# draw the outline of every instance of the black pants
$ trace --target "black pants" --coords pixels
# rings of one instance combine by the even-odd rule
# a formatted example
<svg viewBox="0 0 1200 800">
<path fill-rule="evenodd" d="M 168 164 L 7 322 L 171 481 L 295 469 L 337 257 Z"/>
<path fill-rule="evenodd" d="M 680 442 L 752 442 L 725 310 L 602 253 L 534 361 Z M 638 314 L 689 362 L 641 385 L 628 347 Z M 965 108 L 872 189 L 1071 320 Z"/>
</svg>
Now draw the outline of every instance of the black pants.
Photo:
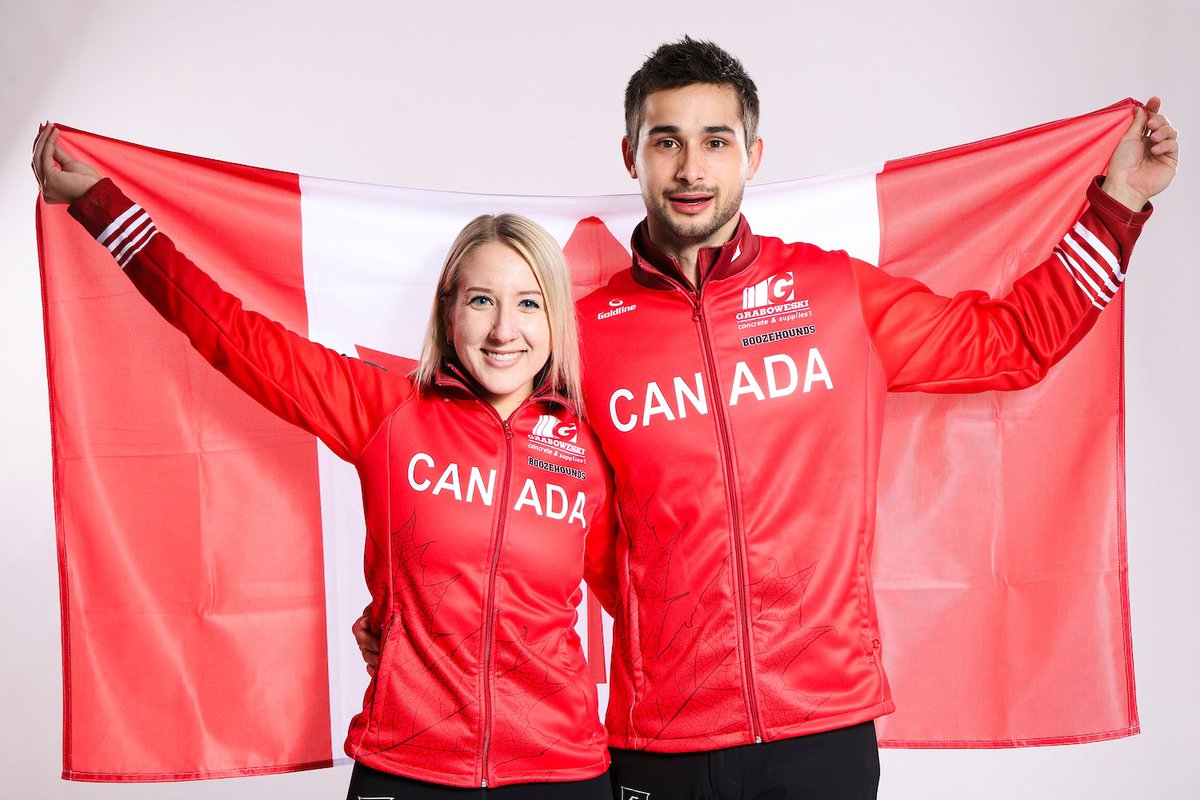
<svg viewBox="0 0 1200 800">
<path fill-rule="evenodd" d="M 614 800 L 768 800 L 873 800 L 877 797 L 880 769 L 874 722 L 868 722 L 837 730 L 765 743 L 692 753 L 668 754 L 612 748 L 611 776 Z"/>
<path fill-rule="evenodd" d="M 611 800 L 612 793 L 607 772 L 588 780 L 568 782 L 542 783 L 525 783 L 486 789 L 454 787 L 407 778 L 380 771 L 356 762 L 353 768 L 346 800 L 587 800 Z"/>
</svg>

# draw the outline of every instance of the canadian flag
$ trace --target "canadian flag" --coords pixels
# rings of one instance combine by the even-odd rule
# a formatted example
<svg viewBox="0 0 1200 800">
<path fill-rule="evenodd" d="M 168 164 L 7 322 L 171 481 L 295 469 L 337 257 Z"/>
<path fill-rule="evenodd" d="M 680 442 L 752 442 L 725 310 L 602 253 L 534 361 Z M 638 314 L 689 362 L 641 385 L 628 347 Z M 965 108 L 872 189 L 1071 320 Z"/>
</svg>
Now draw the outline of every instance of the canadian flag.
<svg viewBox="0 0 1200 800">
<path fill-rule="evenodd" d="M 348 628 L 366 604 L 361 497 L 356 474 L 311 437 L 273 417 L 214 372 L 142 299 L 96 242 L 61 209 L 37 206 L 47 340 L 62 615 L 64 690 L 64 778 L 102 781 L 180 780 L 295 770 L 332 765 L 368 680 Z M 1020 392 L 956 396 L 896 395 L 888 400 L 873 573 L 897 713 L 880 721 L 881 744 L 906 747 L 975 747 L 1083 742 L 1137 733 L 1126 580 L 1122 383 L 1122 299 L 1119 293 L 1090 335 L 1039 386 Z M 515 211 L 539 220 L 565 247 L 580 295 L 629 264 L 628 237 L 644 212 L 640 198 L 487 196 L 410 190 L 311 178 L 165 152 L 64 128 L 64 146 L 118 183 L 189 256 L 249 306 L 330 347 L 369 358 L 416 356 L 444 251 L 460 227 L 479 213 Z M 947 293 L 970 287 L 1000 293 L 1050 251 L 1083 207 L 1085 187 L 1130 121 L 1130 99 L 1096 112 L 971 144 L 849 172 L 752 187 L 743 208 L 757 232 L 841 250 Z M 604 701 L 603 621 L 593 601 L 578 622 Z M 789 275 L 772 285 L 747 288 L 746 303 L 787 293 Z"/>
</svg>

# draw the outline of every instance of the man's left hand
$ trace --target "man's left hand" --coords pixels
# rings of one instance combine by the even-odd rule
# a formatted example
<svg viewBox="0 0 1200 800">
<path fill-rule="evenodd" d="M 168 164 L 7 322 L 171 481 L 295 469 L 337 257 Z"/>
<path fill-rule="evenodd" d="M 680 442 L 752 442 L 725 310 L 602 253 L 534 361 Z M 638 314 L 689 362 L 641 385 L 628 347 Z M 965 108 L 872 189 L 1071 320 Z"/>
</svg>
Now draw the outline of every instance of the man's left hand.
<svg viewBox="0 0 1200 800">
<path fill-rule="evenodd" d="M 1132 124 L 1118 142 L 1107 167 L 1104 191 L 1134 211 L 1140 211 L 1151 197 L 1158 194 L 1168 186 L 1175 175 L 1178 163 L 1178 150 L 1177 131 L 1160 112 L 1161 99 L 1155 96 L 1147 101 L 1144 107 L 1135 107 Z"/>
</svg>

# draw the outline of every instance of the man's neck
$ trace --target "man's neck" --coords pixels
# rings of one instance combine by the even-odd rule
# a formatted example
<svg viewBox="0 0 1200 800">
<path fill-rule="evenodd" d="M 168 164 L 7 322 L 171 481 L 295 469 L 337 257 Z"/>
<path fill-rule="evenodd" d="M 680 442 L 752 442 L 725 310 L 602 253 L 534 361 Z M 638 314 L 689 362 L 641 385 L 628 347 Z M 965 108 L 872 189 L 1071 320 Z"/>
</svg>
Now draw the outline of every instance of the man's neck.
<svg viewBox="0 0 1200 800">
<path fill-rule="evenodd" d="M 673 258 L 678 264 L 683 275 L 693 288 L 698 288 L 700 284 L 698 257 L 699 252 L 702 248 L 711 245 L 685 244 L 681 246 L 669 246 L 665 247 L 654 242 L 663 252 Z"/>
<path fill-rule="evenodd" d="M 676 261 L 683 275 L 694 289 L 699 289 L 701 278 L 699 267 L 699 254 L 702 249 L 721 246 L 730 240 L 736 232 L 740 219 L 739 215 L 733 218 L 712 235 L 701 240 L 679 238 L 671 232 L 657 223 L 653 217 L 648 217 L 648 232 L 651 243 L 663 253 Z"/>
</svg>

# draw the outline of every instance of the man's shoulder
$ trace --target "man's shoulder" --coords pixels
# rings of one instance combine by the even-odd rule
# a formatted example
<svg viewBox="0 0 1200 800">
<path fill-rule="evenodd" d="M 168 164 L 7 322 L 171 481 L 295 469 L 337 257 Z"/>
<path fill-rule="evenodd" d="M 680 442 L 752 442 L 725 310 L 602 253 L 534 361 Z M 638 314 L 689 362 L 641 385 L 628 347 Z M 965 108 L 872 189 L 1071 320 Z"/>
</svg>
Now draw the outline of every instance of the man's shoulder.
<svg viewBox="0 0 1200 800">
<path fill-rule="evenodd" d="M 756 234 L 760 244 L 760 258 L 769 258 L 773 259 L 812 256 L 837 256 L 846 254 L 844 250 L 829 250 L 805 241 L 787 241 L 776 236 Z"/>
<path fill-rule="evenodd" d="M 625 268 L 612 275 L 606 283 L 594 289 L 583 296 L 576 301 L 576 308 L 581 320 L 585 318 L 588 312 L 596 313 L 610 307 L 611 300 L 618 299 L 642 288 L 633 278 L 631 268 Z"/>
</svg>

